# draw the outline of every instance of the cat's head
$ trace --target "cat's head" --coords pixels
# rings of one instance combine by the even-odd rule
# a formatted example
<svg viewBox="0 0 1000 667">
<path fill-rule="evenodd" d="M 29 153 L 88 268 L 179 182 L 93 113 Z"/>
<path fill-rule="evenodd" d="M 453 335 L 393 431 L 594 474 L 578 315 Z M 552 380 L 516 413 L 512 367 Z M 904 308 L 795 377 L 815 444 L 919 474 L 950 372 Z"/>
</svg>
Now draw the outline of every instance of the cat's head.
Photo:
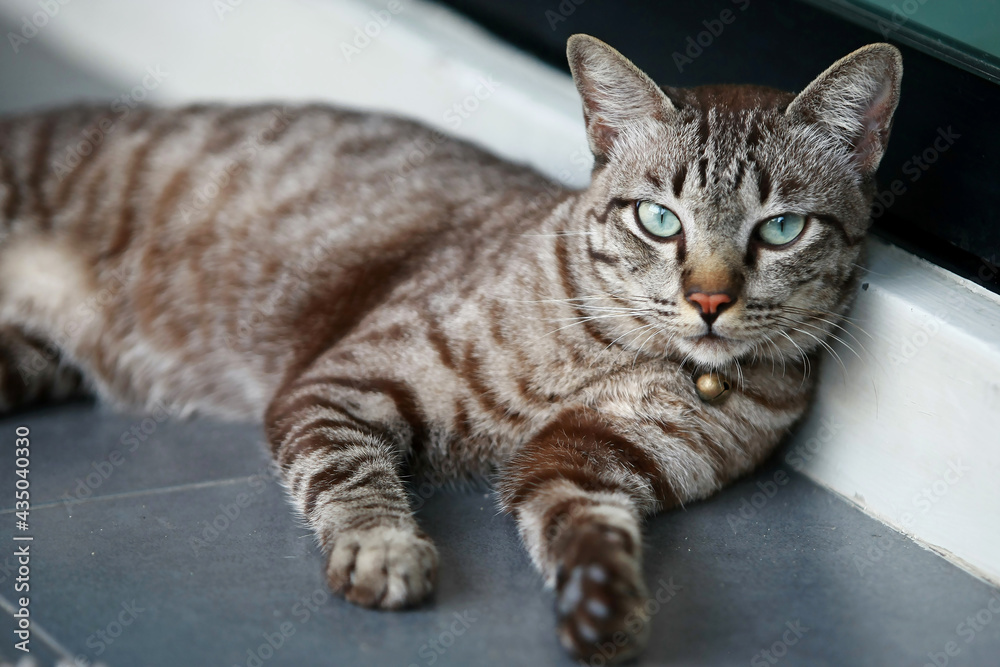
<svg viewBox="0 0 1000 667">
<path fill-rule="evenodd" d="M 596 160 L 592 183 L 584 196 L 580 266 L 575 267 L 588 293 L 578 301 L 594 325 L 632 349 L 685 355 L 699 364 L 716 367 L 753 354 L 791 358 L 817 348 L 850 302 L 856 286 L 862 242 L 869 224 L 875 172 L 886 147 L 893 113 L 899 99 L 902 64 L 898 50 L 889 44 L 871 44 L 836 62 L 798 95 L 762 87 L 720 85 L 685 89 L 661 88 L 614 49 L 591 37 L 577 34 L 569 40 L 568 55 L 573 76 L 583 101 L 589 143 Z"/>
</svg>

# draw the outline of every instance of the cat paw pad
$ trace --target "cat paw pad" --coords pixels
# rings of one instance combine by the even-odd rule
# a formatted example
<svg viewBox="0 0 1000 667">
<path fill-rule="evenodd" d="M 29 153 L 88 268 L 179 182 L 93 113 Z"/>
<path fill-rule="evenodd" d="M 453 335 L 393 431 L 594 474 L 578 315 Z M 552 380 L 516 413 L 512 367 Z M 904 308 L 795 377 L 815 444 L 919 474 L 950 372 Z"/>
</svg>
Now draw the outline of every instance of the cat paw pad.
<svg viewBox="0 0 1000 667">
<path fill-rule="evenodd" d="M 437 570 L 438 556 L 436 548 L 429 538 L 417 530 L 394 527 L 377 527 L 365 530 L 348 531 L 336 537 L 328 560 L 327 575 L 330 587 L 349 601 L 362 606 L 383 609 L 396 609 L 413 605 L 425 599 L 433 590 Z"/>
<path fill-rule="evenodd" d="M 563 563 L 557 578 L 556 610 L 559 641 L 573 657 L 587 661 L 601 656 L 604 663 L 618 662 L 634 656 L 643 648 L 648 632 L 648 619 L 645 612 L 646 595 L 637 561 L 621 547 L 621 542 L 602 540 L 600 544 L 578 549 L 573 560 Z"/>
</svg>

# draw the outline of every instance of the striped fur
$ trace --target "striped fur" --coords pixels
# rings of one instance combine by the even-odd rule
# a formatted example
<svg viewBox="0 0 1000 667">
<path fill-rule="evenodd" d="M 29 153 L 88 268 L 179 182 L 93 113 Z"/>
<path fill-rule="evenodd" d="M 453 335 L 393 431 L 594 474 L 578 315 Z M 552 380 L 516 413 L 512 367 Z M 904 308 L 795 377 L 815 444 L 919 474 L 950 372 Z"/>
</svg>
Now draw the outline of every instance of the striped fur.
<svg viewBox="0 0 1000 667">
<path fill-rule="evenodd" d="M 899 91 L 900 57 L 889 45 L 869 46 L 837 63 L 800 96 L 745 85 L 661 90 L 619 54 L 591 37 L 570 40 L 569 55 L 596 160 L 591 186 L 578 192 L 406 120 L 316 106 L 194 107 L 114 113 L 98 108 L 74 108 L 0 120 L 0 407 L 7 410 L 45 395 L 65 396 L 82 381 L 103 400 L 122 406 L 163 405 L 239 419 L 262 419 L 295 507 L 312 526 L 328 558 L 330 586 L 358 604 L 392 609 L 419 602 L 433 590 L 438 553 L 413 519 L 404 474 L 431 470 L 449 479 L 496 478 L 504 508 L 515 514 L 531 557 L 558 594 L 559 635 L 571 653 L 584 657 L 613 640 L 616 659 L 634 654 L 643 641 L 640 521 L 651 513 L 706 497 L 765 458 L 805 410 L 813 383 L 809 371 L 852 298 L 877 167 Z M 785 211 L 809 216 L 803 237 L 782 250 L 763 248 L 751 237 L 756 222 Z M 635 219 L 635 202 L 645 198 L 672 208 L 685 224 L 682 237 L 661 243 L 643 234 Z M 737 298 L 710 327 L 684 295 L 693 289 L 731 291 Z M 726 402 L 707 406 L 695 392 L 693 378 L 711 368 L 731 376 L 735 387 Z"/>
</svg>

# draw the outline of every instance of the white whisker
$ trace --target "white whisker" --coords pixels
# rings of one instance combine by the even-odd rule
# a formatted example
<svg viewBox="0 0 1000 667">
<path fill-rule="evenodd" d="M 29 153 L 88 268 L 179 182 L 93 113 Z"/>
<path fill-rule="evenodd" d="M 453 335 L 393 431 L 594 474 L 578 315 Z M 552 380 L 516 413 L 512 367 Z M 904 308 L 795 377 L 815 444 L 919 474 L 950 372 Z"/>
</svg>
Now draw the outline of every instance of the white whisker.
<svg viewBox="0 0 1000 667">
<path fill-rule="evenodd" d="M 626 336 L 641 331 L 643 331 L 649 328 L 659 326 L 655 324 L 647 324 L 629 330 L 619 336 L 613 340 L 602 350 L 601 354 L 607 352 L 613 345 Z M 592 369 L 594 363 L 592 360 L 590 366 Z"/>
<path fill-rule="evenodd" d="M 649 341 L 659 330 L 655 329 L 646 338 L 640 346 L 636 352 L 632 364 L 632 368 L 634 368 L 639 355 L 645 346 Z"/>
<path fill-rule="evenodd" d="M 598 232 L 588 231 L 557 231 L 559 232 L 547 233 L 540 233 L 528 232 L 521 234 L 521 236 L 530 237 L 551 237 L 574 236 L 581 236 L 594 235 Z"/>
</svg>

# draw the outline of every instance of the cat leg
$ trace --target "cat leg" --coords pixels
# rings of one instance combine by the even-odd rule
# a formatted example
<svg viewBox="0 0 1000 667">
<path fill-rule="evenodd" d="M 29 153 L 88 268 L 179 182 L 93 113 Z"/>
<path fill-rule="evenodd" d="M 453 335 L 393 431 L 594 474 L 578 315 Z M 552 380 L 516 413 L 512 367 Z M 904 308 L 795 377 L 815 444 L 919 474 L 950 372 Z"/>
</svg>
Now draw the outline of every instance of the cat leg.
<svg viewBox="0 0 1000 667">
<path fill-rule="evenodd" d="M 20 329 L 12 326 L 0 326 L 0 414 L 38 402 L 62 400 L 82 393 L 82 377 L 76 369 L 64 363 L 57 348 L 38 339 L 24 334 Z"/>
<path fill-rule="evenodd" d="M 420 530 L 412 514 L 408 493 L 400 477 L 401 461 L 414 436 L 414 427 L 403 418 L 412 399 L 404 383 L 388 380 L 367 381 L 326 376 L 318 377 L 305 376 L 283 389 L 270 405 L 265 419 L 271 446 L 281 467 L 293 503 L 309 523 L 328 558 L 326 572 L 329 586 L 354 604 L 393 610 L 418 603 L 433 591 L 439 557 L 432 541 Z"/>
<path fill-rule="evenodd" d="M 607 422 L 594 416 L 576 412 L 564 414 L 524 446 L 505 468 L 500 484 L 502 506 L 514 513 L 523 540 L 536 566 L 557 593 L 556 609 L 559 640 L 573 656 L 585 660 L 601 655 L 605 661 L 614 662 L 631 658 L 644 646 L 648 632 L 648 619 L 644 609 L 647 598 L 641 570 L 641 516 L 658 508 L 655 466 L 638 448 L 609 429 Z"/>
</svg>

